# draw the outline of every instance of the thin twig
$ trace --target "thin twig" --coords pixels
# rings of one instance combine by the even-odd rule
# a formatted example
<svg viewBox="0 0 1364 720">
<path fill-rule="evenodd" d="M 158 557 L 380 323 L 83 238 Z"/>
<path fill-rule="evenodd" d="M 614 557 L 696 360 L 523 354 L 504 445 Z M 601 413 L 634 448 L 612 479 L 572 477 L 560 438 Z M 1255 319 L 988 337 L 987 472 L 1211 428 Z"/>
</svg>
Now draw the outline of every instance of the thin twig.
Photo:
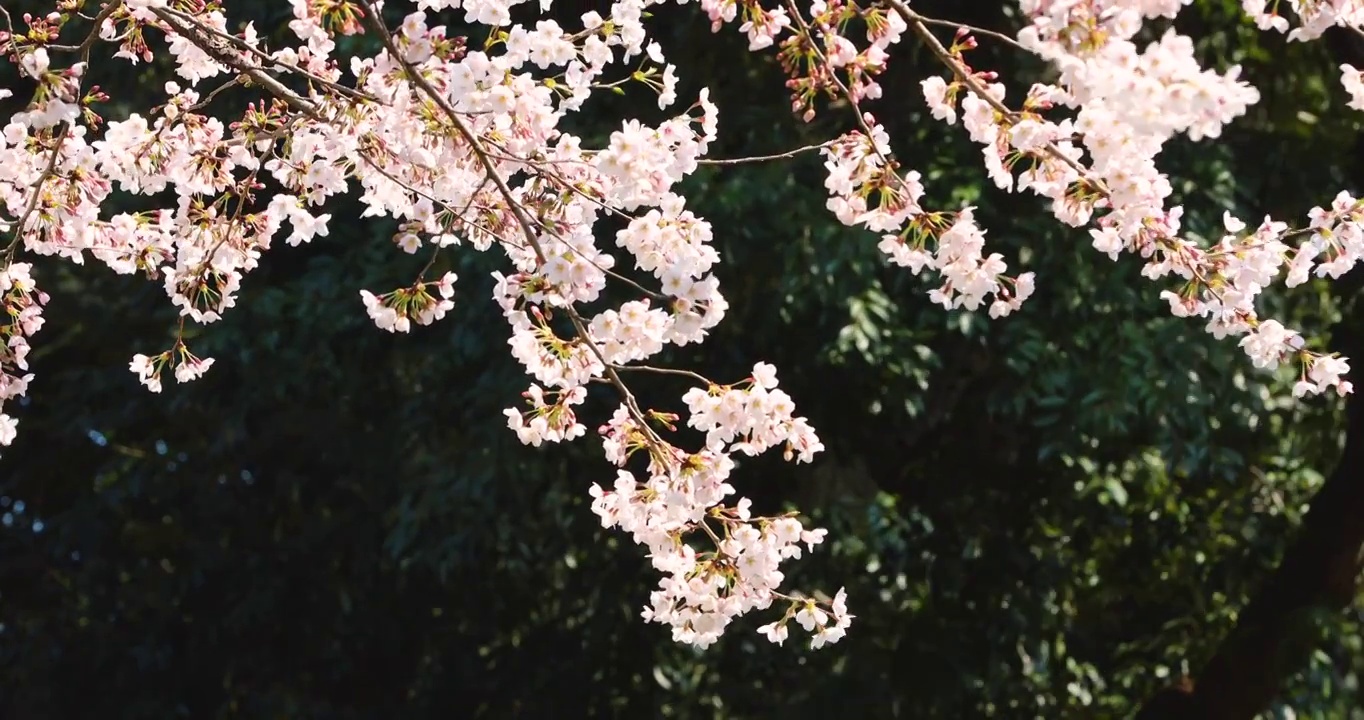
<svg viewBox="0 0 1364 720">
<path fill-rule="evenodd" d="M 1021 44 L 1014 38 L 999 32 L 955 21 L 943 20 L 919 15 L 920 21 L 927 25 L 933 25 L 968 31 L 975 34 L 989 36 L 1030 54 L 1036 53 Z"/>
<path fill-rule="evenodd" d="M 107 3 L 93 19 L 94 26 L 78 48 L 82 61 L 88 63 L 91 51 L 95 42 L 100 36 L 100 27 L 106 19 L 112 15 L 118 8 L 122 6 L 123 0 L 113 0 Z"/>
<path fill-rule="evenodd" d="M 695 372 L 686 370 L 637 364 L 630 365 L 612 364 L 611 367 L 619 371 L 645 372 L 650 373 L 682 376 L 699 381 L 709 386 L 716 386 L 719 384 Z"/>
<path fill-rule="evenodd" d="M 727 159 L 698 159 L 698 164 L 707 165 L 723 166 L 765 162 L 793 158 L 804 153 L 817 150 L 821 150 L 833 144 L 838 140 L 830 140 L 819 144 L 801 147 L 785 152 L 771 155 L 746 157 Z"/>
<path fill-rule="evenodd" d="M 4 251 L 4 267 L 8 267 L 12 261 L 28 219 L 35 210 L 39 202 L 43 187 L 48 179 L 54 176 L 62 147 L 70 133 L 70 129 L 66 123 L 62 123 L 57 128 L 60 134 L 57 138 L 45 168 L 37 180 L 31 185 L 32 193 L 23 213 L 14 226 L 14 236 Z"/>
</svg>

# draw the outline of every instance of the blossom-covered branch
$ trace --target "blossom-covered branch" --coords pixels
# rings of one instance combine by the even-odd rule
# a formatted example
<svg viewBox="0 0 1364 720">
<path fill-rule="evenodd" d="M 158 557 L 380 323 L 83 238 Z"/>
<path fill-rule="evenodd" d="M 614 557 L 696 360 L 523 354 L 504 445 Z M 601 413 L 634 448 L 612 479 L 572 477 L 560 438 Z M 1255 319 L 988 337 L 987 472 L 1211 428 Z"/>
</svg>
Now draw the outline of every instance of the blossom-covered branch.
<svg viewBox="0 0 1364 720">
<path fill-rule="evenodd" d="M 841 594 L 826 603 L 781 591 L 780 563 L 824 539 L 793 516 L 755 517 L 745 499 L 729 505 L 731 455 L 782 446 L 788 459 L 808 462 L 823 447 L 765 364 L 735 385 L 704 384 L 682 398 L 692 412 L 686 421 L 705 441 L 693 451 L 671 438 L 680 415 L 646 406 L 618 373 L 672 345 L 701 342 L 727 307 L 710 270 L 717 260 L 708 223 L 690 212 L 672 187 L 695 168 L 716 131 L 717 111 L 704 94 L 687 112 L 657 128 L 627 121 L 604 148 L 589 149 L 557 127 L 597 87 L 613 62 L 641 56 L 664 71 L 635 72 L 667 107 L 675 103 L 675 74 L 656 44 L 645 42 L 640 17 L 622 5 L 609 21 L 588 12 L 580 32 L 566 32 L 550 20 L 506 33 L 501 54 L 470 51 L 418 9 L 390 33 L 375 4 L 295 2 L 291 28 L 302 44 L 277 51 L 266 48 L 252 26 L 231 34 L 221 9 L 206 3 L 133 0 L 105 12 L 98 32 L 129 61 L 148 60 L 152 32 L 165 35 L 182 82 L 166 84 L 167 101 L 153 113 L 111 122 L 99 140 L 88 142 L 84 126 L 67 133 L 71 111 L 39 94 L 29 109 L 44 120 L 14 127 L 10 149 L 33 167 L 36 156 L 17 140 L 22 135 L 65 144 L 54 178 L 70 181 L 69 166 L 88 167 L 94 191 L 38 205 L 52 224 L 18 223 L 15 238 L 29 252 L 101 259 L 115 270 L 158 277 L 186 320 L 210 324 L 232 307 L 241 284 L 287 221 L 290 245 L 326 235 L 331 216 L 317 209 L 358 183 L 366 214 L 399 219 L 398 247 L 501 249 L 512 272 L 498 275 L 494 298 L 508 322 L 510 350 L 536 382 L 525 392 L 528 408 L 507 410 L 507 423 L 526 444 L 572 440 L 586 433 L 573 410 L 599 378 L 617 388 L 620 410 L 600 431 L 608 459 L 620 467 L 608 491 L 594 486 L 595 508 L 606 527 L 620 526 L 647 548 L 663 577 L 645 613 L 684 641 L 707 646 L 739 615 L 780 602 L 787 610 L 763 632 L 780 642 L 791 618 L 811 632 L 816 646 L 838 639 L 852 621 Z M 454 306 L 456 276 L 426 279 L 429 261 L 414 284 L 383 293 L 360 291 L 364 306 L 379 327 L 397 333 L 441 320 Z M 179 333 L 171 351 L 134 357 L 131 367 L 153 391 L 168 367 L 182 383 L 207 371 L 213 359 L 194 356 Z M 260 89 L 266 95 L 230 124 L 198 112 L 223 86 L 204 95 L 194 88 L 220 77 Z M 178 206 L 101 218 L 98 210 L 116 189 L 139 196 L 174 191 Z M 374 57 L 349 57 L 349 78 L 334 57 L 334 35 L 369 31 L 383 47 Z M 616 270 L 617 256 L 595 246 L 598 220 L 608 214 L 629 221 L 615 238 L 633 268 Z M 641 292 L 640 299 L 602 308 L 601 292 L 612 277 Z M 46 72 L 47 49 L 32 35 L 18 43 L 17 59 Z M 465 7 L 474 21 L 502 25 L 498 6 Z M 58 13 L 39 21 L 46 40 L 75 16 Z"/>
</svg>

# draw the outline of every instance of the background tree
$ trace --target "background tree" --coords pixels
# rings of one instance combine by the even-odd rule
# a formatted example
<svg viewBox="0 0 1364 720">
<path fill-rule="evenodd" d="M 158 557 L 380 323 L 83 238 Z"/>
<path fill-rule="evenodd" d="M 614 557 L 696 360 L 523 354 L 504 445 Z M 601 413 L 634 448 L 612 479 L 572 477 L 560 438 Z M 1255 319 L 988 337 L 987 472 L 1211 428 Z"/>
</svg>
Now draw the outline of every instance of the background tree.
<svg viewBox="0 0 1364 720">
<path fill-rule="evenodd" d="M 871 717 L 1119 717 L 1178 676 L 1196 673 L 1217 651 L 1304 523 L 1304 507 L 1338 460 L 1345 421 L 1335 403 L 1284 401 L 1291 378 L 1250 371 L 1237 349 L 1168 314 L 1131 259 L 1112 264 L 1042 213 L 1034 199 L 995 192 L 966 137 L 929 119 L 916 85 L 938 62 L 924 52 L 893 64 L 878 111 L 905 161 L 923 171 L 940 206 L 969 202 L 1011 262 L 1039 274 L 1038 296 L 1004 322 L 930 307 L 923 282 L 885 265 L 872 239 L 828 217 L 817 158 L 708 168 L 690 182 L 688 201 L 715 224 L 732 314 L 704 347 L 676 358 L 711 376 L 744 375 L 755 358 L 771 359 L 830 449 L 813 470 L 757 459 L 744 465 L 742 490 L 771 511 L 793 504 L 813 513 L 836 540 L 794 571 L 826 585 L 846 584 L 858 604 L 858 629 L 830 653 L 773 647 L 743 626 L 705 653 L 673 645 L 664 630 L 637 621 L 650 586 L 639 551 L 598 528 L 585 492 L 609 467 L 581 444 L 531 452 L 493 418 L 525 387 L 520 369 L 504 357 L 502 321 L 488 308 L 490 257 L 454 255 L 463 282 L 453 322 L 399 338 L 376 333 L 352 296 L 393 259 L 390 224 L 345 223 L 306 249 L 277 248 L 248 280 L 238 307 L 194 342 L 219 362 L 203 380 L 150 399 L 125 369 L 129 355 L 166 338 L 175 320 L 154 286 L 96 269 L 41 263 L 53 300 L 21 436 L 0 461 L 0 716 L 21 718 L 312 717 L 824 717 L 834 710 Z M 1284 43 L 1245 24 L 1233 1 L 1200 3 L 1178 20 L 1208 62 L 1241 64 L 1265 98 L 1218 143 L 1179 141 L 1163 155 L 1195 234 L 1216 235 L 1223 209 L 1293 215 L 1359 180 L 1357 124 L 1344 114 L 1330 46 Z M 653 22 L 685 82 L 706 82 L 723 114 L 717 158 L 775 153 L 835 136 L 848 119 L 832 111 L 808 126 L 791 118 L 779 68 L 731 34 L 711 35 L 693 7 L 668 7 Z M 1274 667 L 1288 683 L 1279 700 L 1303 717 L 1344 718 L 1358 705 L 1360 614 L 1309 611 L 1287 617 L 1296 647 Z M 1348 333 L 1355 290 L 1340 284 L 1272 299 L 1280 316 Z M 992 29 L 1017 26 L 1009 8 L 924 0 L 920 11 Z M 135 75 L 121 65 L 97 79 L 128 111 L 164 69 L 154 65 Z M 583 117 L 582 135 L 602 137 L 624 110 L 645 117 L 652 100 L 625 95 Z M 288 10 L 265 0 L 241 0 L 230 13 L 282 33 Z M 1029 60 L 986 41 L 981 58 L 999 68 Z"/>
</svg>

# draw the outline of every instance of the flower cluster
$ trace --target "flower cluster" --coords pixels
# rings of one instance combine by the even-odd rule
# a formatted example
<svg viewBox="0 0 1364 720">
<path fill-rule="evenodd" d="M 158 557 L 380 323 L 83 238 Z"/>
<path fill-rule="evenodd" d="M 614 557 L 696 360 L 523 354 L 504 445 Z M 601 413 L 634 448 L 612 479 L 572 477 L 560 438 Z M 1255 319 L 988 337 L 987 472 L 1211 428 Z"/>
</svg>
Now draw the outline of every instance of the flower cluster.
<svg viewBox="0 0 1364 720">
<path fill-rule="evenodd" d="M 370 317 L 379 328 L 392 332 L 409 332 L 413 321 L 419 325 L 429 325 L 443 318 L 448 311 L 453 308 L 454 284 L 458 276 L 452 272 L 447 272 L 436 282 L 419 282 L 408 288 L 401 288 L 378 296 L 367 290 L 361 290 L 360 295 Z M 428 290 L 428 286 L 435 286 L 441 299 L 436 299 Z"/>
<path fill-rule="evenodd" d="M 895 265 L 908 267 L 917 275 L 927 266 L 939 272 L 946 282 L 929 293 L 933 300 L 947 308 L 977 309 L 991 296 L 995 296 L 989 311 L 996 318 L 1017 310 L 1033 291 L 1033 275 L 1027 272 L 1015 278 L 1004 274 L 1008 266 L 999 253 L 984 254 L 984 231 L 976 224 L 971 207 L 952 214 L 925 211 L 919 203 L 925 192 L 918 173 L 912 170 L 902 176 L 897 173 L 885 131 L 869 114 L 863 119 L 874 134 L 870 137 L 854 130 L 825 147 L 826 187 L 831 195 L 827 206 L 842 223 L 884 233 L 880 248 Z"/>
<path fill-rule="evenodd" d="M 804 418 L 793 418 L 791 398 L 777 388 L 776 369 L 760 362 L 751 377 L 735 386 L 694 388 L 683 397 L 691 413 L 688 424 L 706 433 L 705 450 L 691 454 L 660 440 L 648 422 L 640 423 L 629 407 L 623 405 L 601 429 L 608 458 L 622 467 L 610 490 L 594 484 L 592 508 L 605 527 L 619 527 L 649 549 L 653 566 L 665 575 L 643 613 L 644 619 L 672 626 L 674 639 L 706 647 L 715 642 L 735 617 L 782 602 L 788 607 L 782 619 L 761 629 L 772 642 L 782 643 L 786 638 L 785 622 L 794 616 L 812 636 L 812 648 L 838 640 L 854 618 L 847 611 L 842 591 L 826 613 L 814 601 L 780 593 L 782 559 L 801 557 L 801 543 L 811 550 L 825 538 L 825 530 L 808 530 L 796 517 L 757 518 L 751 514 L 751 501 L 744 497 L 728 508 L 720 503 L 736 491 L 727 481 L 735 465 L 731 453 L 754 455 L 784 443 L 787 458 L 807 462 L 823 447 Z M 645 480 L 624 467 L 639 450 L 648 456 Z M 700 530 L 711 542 L 712 550 L 698 550 L 685 539 Z M 655 414 L 647 420 L 668 428 L 677 415 Z"/>
<path fill-rule="evenodd" d="M 1342 75 L 1342 85 L 1350 95 L 1351 99 L 1346 105 L 1352 109 L 1364 111 L 1364 73 L 1348 64 L 1342 64 L 1340 68 Z"/>
<path fill-rule="evenodd" d="M 784 444 L 786 459 L 795 458 L 797 462 L 811 462 L 815 454 L 824 448 L 805 419 L 793 417 L 794 403 L 788 394 L 779 389 L 775 366 L 760 362 L 754 368 L 753 375 L 738 386 L 712 386 L 707 389 L 695 388 L 688 391 L 682 398 L 689 410 L 688 425 L 706 434 L 706 447 L 713 451 L 739 452 L 750 456 L 760 454 L 773 447 Z"/>
<path fill-rule="evenodd" d="M 552 404 L 546 402 L 546 390 L 533 384 L 523 395 L 532 408 L 526 413 L 510 407 L 504 411 L 508 419 L 508 427 L 517 433 L 518 439 L 525 444 L 537 447 L 546 442 L 563 442 L 570 441 L 586 434 L 586 427 L 579 423 L 571 406 L 581 404 L 586 397 L 586 388 L 578 386 L 566 391 L 548 391 L 549 396 L 557 398 Z"/>
<path fill-rule="evenodd" d="M 200 358 L 192 353 L 180 338 L 173 348 L 153 356 L 136 353 L 129 365 L 130 370 L 139 376 L 139 381 L 152 392 L 160 393 L 162 389 L 161 373 L 168 368 L 173 368 L 173 373 L 177 382 L 184 383 L 197 379 L 207 372 L 214 362 L 213 358 Z"/>
<path fill-rule="evenodd" d="M 1299 20 L 1298 26 L 1292 28 L 1288 19 L 1278 13 L 1283 4 L 1275 0 L 1242 0 L 1242 8 L 1254 20 L 1260 29 L 1287 32 L 1290 41 L 1303 41 L 1318 38 L 1328 29 L 1334 26 L 1353 28 L 1364 26 L 1364 7 L 1348 0 L 1290 0 L 1289 5 Z"/>
<path fill-rule="evenodd" d="M 27 263 L 11 263 L 0 272 L 0 308 L 4 310 L 5 323 L 0 326 L 0 446 L 10 445 L 16 435 L 17 420 L 3 412 L 8 402 L 25 395 L 33 374 L 25 372 L 30 368 L 26 358 L 30 351 L 29 338 L 44 325 L 42 310 L 49 297 L 37 289 L 31 274 L 31 266 Z"/>
</svg>

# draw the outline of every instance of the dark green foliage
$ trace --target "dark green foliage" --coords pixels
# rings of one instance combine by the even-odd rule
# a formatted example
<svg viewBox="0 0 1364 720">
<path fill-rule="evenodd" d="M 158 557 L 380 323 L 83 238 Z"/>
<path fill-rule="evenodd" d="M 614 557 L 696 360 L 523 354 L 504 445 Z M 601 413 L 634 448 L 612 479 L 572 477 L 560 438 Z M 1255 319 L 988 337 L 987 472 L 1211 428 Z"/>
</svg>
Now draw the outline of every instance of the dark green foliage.
<svg viewBox="0 0 1364 720">
<path fill-rule="evenodd" d="M 921 170 L 935 205 L 974 204 L 994 246 L 1039 278 L 1039 293 L 1019 315 L 999 322 L 931 306 L 928 283 L 882 262 L 872 236 L 839 227 L 825 210 L 819 158 L 702 170 L 689 185 L 689 205 L 715 225 L 730 316 L 707 343 L 671 357 L 714 378 L 741 378 L 756 360 L 770 360 L 830 449 L 814 468 L 758 459 L 743 463 L 737 483 L 765 511 L 798 506 L 830 529 L 831 544 L 791 567 L 797 587 L 847 588 L 858 619 L 846 641 L 822 652 L 768 645 L 746 621 L 705 654 L 672 645 L 665 631 L 638 619 L 654 577 L 637 547 L 597 527 L 586 489 L 611 474 L 591 441 L 536 451 L 519 445 L 499 418 L 527 383 L 506 351 L 504 324 L 488 301 L 496 255 L 448 254 L 461 277 L 457 309 L 441 323 L 398 338 L 374 329 L 356 291 L 403 283 L 421 266 L 389 243 L 392 227 L 338 207 L 330 238 L 270 252 L 224 321 L 202 329 L 193 349 L 218 360 L 205 379 L 150 397 L 125 368 L 132 353 L 161 350 L 175 317 L 155 284 L 40 259 L 41 278 L 53 295 L 17 443 L 0 460 L 0 641 L 0 718 L 775 717 L 1120 717 L 1168 679 L 1197 669 L 1232 625 L 1237 611 L 1277 560 L 1339 450 L 1338 410 L 1330 401 L 1286 402 L 1286 379 L 1253 371 L 1233 343 L 1213 341 L 1197 324 L 1170 317 L 1132 259 L 1112 263 L 1091 250 L 1086 233 L 1061 229 L 1034 198 L 995 191 L 965 135 L 928 117 L 916 83 L 939 67 L 907 42 L 876 106 L 906 164 Z M 1199 3 L 1181 18 L 1210 62 L 1240 63 L 1267 98 L 1221 142 L 1175 143 L 1163 157 L 1195 233 L 1215 234 L 1223 211 L 1293 218 L 1360 182 L 1354 124 L 1324 45 L 1287 45 L 1235 20 L 1239 2 Z M 667 7 L 656 20 L 666 50 L 681 66 L 683 99 L 708 84 L 722 111 L 717 157 L 764 154 L 827 139 L 849 127 L 846 110 L 832 109 L 808 126 L 790 117 L 779 70 L 728 31 L 713 37 L 693 7 Z M 1358 704 L 1359 614 L 1302 617 L 1303 642 L 1316 653 L 1286 698 L 1302 717 L 1343 718 Z M 1271 298 L 1276 311 L 1324 337 L 1341 306 L 1325 286 Z M 595 103 L 576 130 L 600 137 L 627 111 L 651 118 L 648 97 L 620 97 Z M 916 2 L 919 11 L 1004 29 L 1014 23 L 992 3 Z M 100 77 L 127 113 L 155 71 Z M 1027 77 L 1038 69 L 987 41 L 974 61 Z M 233 2 L 233 16 L 279 27 L 276 2 Z M 642 378 L 647 399 L 676 406 L 684 384 Z M 606 392 L 589 400 L 589 416 L 602 419 L 613 401 Z"/>
</svg>

